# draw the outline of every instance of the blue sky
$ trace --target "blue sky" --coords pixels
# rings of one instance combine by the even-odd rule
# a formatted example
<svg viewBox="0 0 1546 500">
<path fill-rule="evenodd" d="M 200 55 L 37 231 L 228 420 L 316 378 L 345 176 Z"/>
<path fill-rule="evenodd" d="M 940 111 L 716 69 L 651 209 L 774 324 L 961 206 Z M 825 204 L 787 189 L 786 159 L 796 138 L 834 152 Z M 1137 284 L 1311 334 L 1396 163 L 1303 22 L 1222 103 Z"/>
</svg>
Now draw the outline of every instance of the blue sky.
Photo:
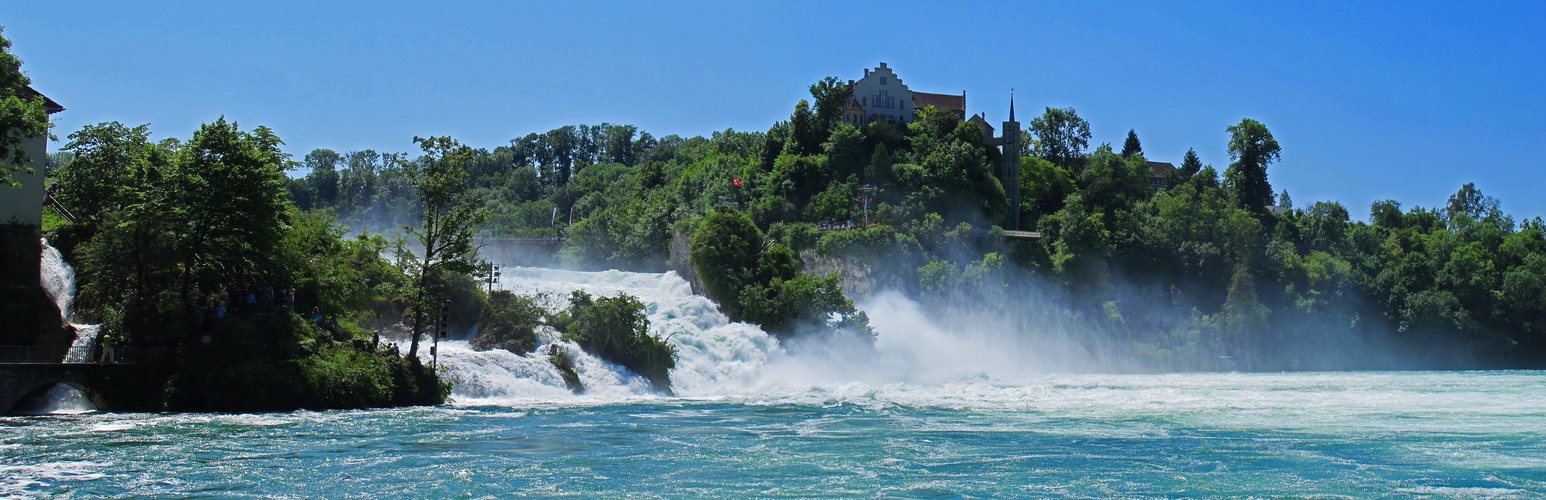
<svg viewBox="0 0 1546 500">
<path fill-rule="evenodd" d="M 826 75 L 858 79 L 864 69 L 886 61 L 914 91 L 968 94 L 968 112 L 1006 119 L 1009 89 L 1016 88 L 1017 115 L 1024 124 L 1046 107 L 1072 107 L 1092 123 L 1093 142 L 1120 145 L 1128 129 L 1136 130 L 1150 159 L 1177 163 L 1189 146 L 1221 171 L 1228 163 L 1225 128 L 1248 116 L 1266 124 L 1283 147 L 1282 161 L 1268 169 L 1274 189 L 1288 189 L 1296 204 L 1337 199 L 1362 219 L 1371 200 L 1393 197 L 1407 205 L 1439 206 L 1464 182 L 1474 182 L 1517 217 L 1546 216 L 1541 147 L 1546 139 L 1546 3 L 1319 2 L 1141 3 L 928 2 L 751 4 L 741 2 L 632 4 L 577 2 L 404 3 L 400 2 L 131 2 L 55 1 L 8 4 L 0 20 L 36 87 L 69 108 L 55 117 L 61 138 L 85 124 L 109 121 L 152 124 L 157 137 L 188 137 L 198 125 L 223 115 L 246 126 L 269 125 L 298 157 L 311 149 L 409 151 L 412 136 L 451 135 L 472 146 L 494 148 L 520 135 L 578 123 L 631 123 L 656 135 L 705 135 L 720 129 L 761 130 L 786 117 L 811 83 Z"/>
</svg>

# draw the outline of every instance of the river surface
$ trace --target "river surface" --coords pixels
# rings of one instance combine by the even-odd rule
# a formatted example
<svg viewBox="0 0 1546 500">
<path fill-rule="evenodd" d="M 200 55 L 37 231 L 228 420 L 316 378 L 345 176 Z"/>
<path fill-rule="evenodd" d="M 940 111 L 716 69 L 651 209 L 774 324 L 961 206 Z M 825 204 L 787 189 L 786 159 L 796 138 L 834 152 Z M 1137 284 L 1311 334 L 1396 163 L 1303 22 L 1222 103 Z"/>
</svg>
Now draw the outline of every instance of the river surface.
<svg viewBox="0 0 1546 500">
<path fill-rule="evenodd" d="M 880 334 L 871 347 L 844 340 L 786 347 L 751 325 L 728 322 L 673 274 L 587 273 L 519 268 L 505 282 L 522 293 L 546 293 L 556 305 L 570 289 L 637 295 L 648 304 L 652 331 L 679 347 L 673 398 L 655 394 L 643 379 L 542 331 L 542 342 L 567 346 L 587 391 L 576 396 L 543 357 L 471 350 L 461 340 L 441 343 L 439 363 L 456 386 L 453 403 L 443 407 L 244 415 L 71 413 L 65 403 L 57 414 L 0 418 L 0 496 L 72 498 L 497 498 L 517 496 L 596 498 L 708 497 L 1083 498 L 1546 498 L 1546 372 L 1338 372 L 1259 374 L 1209 373 L 1145 375 L 1069 374 L 1067 354 L 1034 337 L 1017 343 L 974 325 L 936 325 L 902 298 L 882 296 L 863 304 Z"/>
</svg>

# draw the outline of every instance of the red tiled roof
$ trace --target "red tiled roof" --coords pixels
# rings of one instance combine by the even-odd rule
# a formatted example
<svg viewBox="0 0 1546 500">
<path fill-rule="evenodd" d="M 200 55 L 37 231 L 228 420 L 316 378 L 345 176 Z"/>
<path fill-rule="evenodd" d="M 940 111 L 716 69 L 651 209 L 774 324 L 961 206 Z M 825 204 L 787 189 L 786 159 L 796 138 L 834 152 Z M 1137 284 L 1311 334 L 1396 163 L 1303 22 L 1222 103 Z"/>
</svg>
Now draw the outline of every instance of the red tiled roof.
<svg viewBox="0 0 1546 500">
<path fill-rule="evenodd" d="M 949 95 L 928 93 L 913 91 L 913 107 L 917 109 L 922 109 L 929 106 L 933 106 L 939 109 L 953 111 L 964 114 L 965 110 L 965 99 L 964 95 Z"/>
</svg>

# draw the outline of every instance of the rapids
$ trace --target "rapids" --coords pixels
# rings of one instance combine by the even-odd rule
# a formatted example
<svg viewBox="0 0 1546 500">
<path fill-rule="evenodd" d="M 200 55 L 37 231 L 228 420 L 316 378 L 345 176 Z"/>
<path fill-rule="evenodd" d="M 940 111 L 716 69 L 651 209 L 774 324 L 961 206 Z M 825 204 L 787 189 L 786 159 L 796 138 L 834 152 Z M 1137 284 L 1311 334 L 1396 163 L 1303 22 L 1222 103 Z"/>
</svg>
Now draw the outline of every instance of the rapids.
<svg viewBox="0 0 1546 500">
<path fill-rule="evenodd" d="M 780 343 L 753 325 L 730 322 L 675 274 L 508 269 L 505 281 L 514 292 L 541 294 L 549 310 L 562 306 L 569 290 L 636 295 L 647 305 L 651 331 L 679 347 L 679 363 L 671 374 L 677 398 L 657 395 L 641 377 L 568 346 L 587 391 L 575 396 L 543 356 L 471 350 L 464 339 L 439 344 L 441 372 L 454 383 L 452 404 L 439 407 L 244 415 L 190 414 L 82 414 L 0 418 L 0 497 L 131 498 L 257 497 L 262 498 L 486 498 L 516 496 L 603 498 L 885 497 L 890 498 L 1034 497 L 1039 498 L 1266 497 L 1325 498 L 1546 498 L 1546 371 L 1448 372 L 1194 373 L 1151 375 L 1070 374 L 1057 347 L 995 331 L 989 323 L 941 324 L 901 296 L 881 295 L 861 304 L 879 333 L 873 347 L 850 340 Z M 552 330 L 544 330 L 540 343 L 562 342 Z"/>
</svg>

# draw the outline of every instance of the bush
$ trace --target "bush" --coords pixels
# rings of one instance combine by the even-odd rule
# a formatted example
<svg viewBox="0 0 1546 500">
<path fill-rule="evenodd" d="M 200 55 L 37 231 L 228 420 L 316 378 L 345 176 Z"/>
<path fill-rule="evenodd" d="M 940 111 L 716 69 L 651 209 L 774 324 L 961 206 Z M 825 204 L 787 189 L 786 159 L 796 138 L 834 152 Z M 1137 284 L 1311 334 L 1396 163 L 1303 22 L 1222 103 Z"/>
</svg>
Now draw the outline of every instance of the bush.
<svg viewBox="0 0 1546 500">
<path fill-rule="evenodd" d="M 179 355 L 177 370 L 167 385 L 166 409 L 176 411 L 211 411 L 244 412 L 339 409 L 441 404 L 449 394 L 450 386 L 440 380 L 433 369 L 395 356 L 376 352 L 365 339 L 334 340 L 333 335 L 283 308 L 262 313 L 229 319 L 208 334 L 212 342 L 192 344 Z"/>
<path fill-rule="evenodd" d="M 644 312 L 645 306 L 637 298 L 623 294 L 613 297 L 594 298 L 584 291 L 573 291 L 570 298 L 571 308 L 554 316 L 553 326 L 564 332 L 564 338 L 575 342 L 588 352 L 648 378 L 657 390 L 670 391 L 669 371 L 676 365 L 676 350 L 662 339 L 648 334 L 649 322 Z"/>
<path fill-rule="evenodd" d="M 544 312 L 531 296 L 517 295 L 507 290 L 497 290 L 492 292 L 480 315 L 480 328 L 477 336 L 470 341 L 470 346 L 476 350 L 504 349 L 517 354 L 524 354 L 532 351 L 537 345 L 535 330 L 540 324 Z"/>
</svg>

